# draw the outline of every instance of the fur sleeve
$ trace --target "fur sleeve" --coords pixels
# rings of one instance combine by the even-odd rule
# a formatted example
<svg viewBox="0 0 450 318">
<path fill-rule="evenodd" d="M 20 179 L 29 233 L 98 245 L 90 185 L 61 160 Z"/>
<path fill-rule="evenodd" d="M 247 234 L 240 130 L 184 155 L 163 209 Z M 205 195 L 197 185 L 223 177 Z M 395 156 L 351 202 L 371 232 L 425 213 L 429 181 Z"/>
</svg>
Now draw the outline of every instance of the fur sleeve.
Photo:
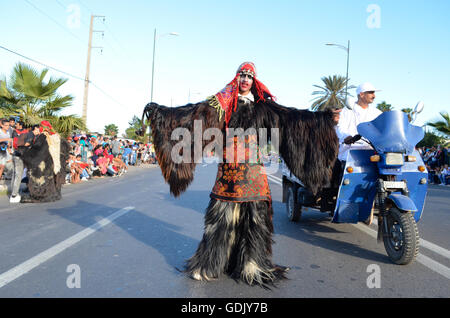
<svg viewBox="0 0 450 318">
<path fill-rule="evenodd" d="M 319 189 L 329 184 L 332 172 L 332 168 L 337 157 L 339 146 L 338 139 L 335 130 L 335 124 L 333 120 L 333 115 L 331 111 L 323 112 L 314 112 L 281 106 L 270 100 L 264 103 L 260 103 L 261 107 L 257 107 L 266 128 L 279 128 L 279 151 L 289 170 L 309 188 L 313 193 L 317 193 Z"/>
<path fill-rule="evenodd" d="M 201 130 L 196 132 L 203 134 L 204 130 L 210 128 L 220 128 L 223 124 L 223 120 L 219 120 L 219 113 L 205 101 L 197 104 L 189 104 L 185 106 L 177 107 L 169 107 L 163 106 L 153 103 L 146 106 L 144 113 L 150 121 L 151 132 L 156 155 L 159 164 L 165 181 L 169 184 L 171 193 L 176 197 L 185 191 L 192 181 L 196 164 L 194 158 L 195 151 L 194 150 L 194 124 L 196 120 L 197 127 L 201 122 Z M 177 163 L 172 159 L 172 151 L 174 146 L 182 140 L 172 140 L 172 132 L 178 128 L 184 128 L 190 134 L 190 144 L 186 147 L 190 147 L 191 153 L 190 160 Z M 205 141 L 198 145 L 203 149 Z"/>
</svg>

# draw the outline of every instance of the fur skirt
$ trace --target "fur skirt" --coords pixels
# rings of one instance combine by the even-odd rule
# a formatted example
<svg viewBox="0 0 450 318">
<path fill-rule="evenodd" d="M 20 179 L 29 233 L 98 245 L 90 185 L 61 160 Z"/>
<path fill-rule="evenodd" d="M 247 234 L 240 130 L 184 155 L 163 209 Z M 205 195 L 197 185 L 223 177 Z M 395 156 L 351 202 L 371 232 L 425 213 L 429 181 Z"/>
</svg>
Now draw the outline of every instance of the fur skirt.
<svg viewBox="0 0 450 318">
<path fill-rule="evenodd" d="M 272 218 L 273 212 L 270 201 L 233 202 L 211 199 L 206 211 L 204 234 L 196 252 L 187 262 L 185 272 L 195 280 L 210 280 L 219 278 L 222 274 L 226 274 L 235 279 L 240 280 L 250 285 L 258 285 L 265 287 L 273 284 L 277 279 L 285 278 L 284 273 L 287 269 L 283 267 L 272 264 L 272 237 L 273 229 Z"/>
</svg>

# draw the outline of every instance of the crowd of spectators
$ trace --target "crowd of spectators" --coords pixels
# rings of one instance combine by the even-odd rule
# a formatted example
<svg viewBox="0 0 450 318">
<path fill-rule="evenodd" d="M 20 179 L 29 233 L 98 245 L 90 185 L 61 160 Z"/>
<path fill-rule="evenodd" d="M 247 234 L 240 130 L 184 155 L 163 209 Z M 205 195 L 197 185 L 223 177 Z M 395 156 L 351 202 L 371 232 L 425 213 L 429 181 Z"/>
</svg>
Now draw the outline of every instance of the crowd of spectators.
<svg viewBox="0 0 450 318">
<path fill-rule="evenodd" d="M 146 144 L 126 139 L 120 139 L 115 136 L 111 137 L 99 135 L 73 135 L 67 138 L 70 145 L 70 154 L 66 168 L 66 184 L 77 183 L 98 177 L 101 178 L 106 176 L 117 177 L 127 172 L 129 166 L 138 166 L 144 163 L 156 163 L 155 155 L 150 144 Z M 0 179 L 11 179 L 14 168 L 13 159 L 16 149 L 14 140 L 21 134 L 30 134 L 29 142 L 30 146 L 39 134 L 39 124 L 32 127 L 24 127 L 23 123 L 13 118 L 8 119 L 0 118 Z M 26 179 L 25 170 L 22 177 Z"/>
<path fill-rule="evenodd" d="M 110 137 L 99 135 L 75 135 L 70 137 L 66 140 L 70 143 L 71 148 L 70 157 L 67 164 L 67 170 L 66 183 L 77 183 L 88 180 L 92 178 L 100 178 L 108 176 L 112 177 L 116 177 L 120 176 L 128 171 L 128 166 L 138 166 L 144 163 L 156 163 L 155 155 L 150 144 L 146 144 L 125 139 L 120 139 L 116 136 Z"/>
<path fill-rule="evenodd" d="M 440 145 L 434 147 L 428 148 L 419 149 L 424 162 L 428 171 L 429 183 L 437 184 L 443 186 L 450 185 L 450 171 L 449 167 L 450 163 L 450 158 L 449 147 L 443 147 Z"/>
</svg>

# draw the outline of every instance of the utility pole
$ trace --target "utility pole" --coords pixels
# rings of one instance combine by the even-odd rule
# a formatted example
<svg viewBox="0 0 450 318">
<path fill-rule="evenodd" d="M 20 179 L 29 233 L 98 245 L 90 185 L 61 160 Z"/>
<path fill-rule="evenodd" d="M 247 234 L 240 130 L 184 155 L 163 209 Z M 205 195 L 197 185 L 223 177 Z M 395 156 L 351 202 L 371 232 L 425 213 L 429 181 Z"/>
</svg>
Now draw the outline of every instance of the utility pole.
<svg viewBox="0 0 450 318">
<path fill-rule="evenodd" d="M 85 79 L 84 90 L 83 104 L 82 117 L 83 122 L 87 125 L 87 111 L 88 95 L 90 70 L 91 52 L 92 48 L 101 48 L 102 50 L 102 47 L 92 47 L 92 37 L 94 32 L 101 32 L 103 33 L 105 31 L 95 31 L 93 30 L 93 26 L 94 18 L 98 17 L 102 17 L 104 18 L 106 17 L 102 16 L 91 15 L 90 24 L 89 38 L 88 47 L 87 62 Z"/>
</svg>

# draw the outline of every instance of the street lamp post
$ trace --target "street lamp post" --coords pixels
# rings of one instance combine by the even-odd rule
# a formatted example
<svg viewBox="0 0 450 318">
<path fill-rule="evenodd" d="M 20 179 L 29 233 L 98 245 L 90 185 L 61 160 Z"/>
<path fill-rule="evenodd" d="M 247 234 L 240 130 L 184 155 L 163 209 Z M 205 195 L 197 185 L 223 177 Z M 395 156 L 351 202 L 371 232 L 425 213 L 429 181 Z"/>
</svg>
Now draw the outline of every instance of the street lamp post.
<svg viewBox="0 0 450 318">
<path fill-rule="evenodd" d="M 156 45 L 156 41 L 157 37 L 156 29 L 155 27 L 154 34 L 153 52 L 152 67 L 152 73 L 151 92 L 151 102 L 153 102 L 153 92 L 154 74 L 155 56 Z M 163 37 L 161 36 L 170 35 L 176 36 L 180 35 L 176 32 L 170 32 L 172 33 L 168 33 L 157 36 L 159 37 Z"/>
<path fill-rule="evenodd" d="M 342 45 L 332 43 L 328 43 L 325 45 L 332 46 L 336 46 L 346 51 L 347 53 L 347 62 L 346 79 L 345 98 L 345 100 L 346 104 L 347 102 L 347 95 L 348 79 L 349 61 L 349 54 L 350 46 L 350 42 L 348 39 L 348 46 L 346 47 Z"/>
</svg>

